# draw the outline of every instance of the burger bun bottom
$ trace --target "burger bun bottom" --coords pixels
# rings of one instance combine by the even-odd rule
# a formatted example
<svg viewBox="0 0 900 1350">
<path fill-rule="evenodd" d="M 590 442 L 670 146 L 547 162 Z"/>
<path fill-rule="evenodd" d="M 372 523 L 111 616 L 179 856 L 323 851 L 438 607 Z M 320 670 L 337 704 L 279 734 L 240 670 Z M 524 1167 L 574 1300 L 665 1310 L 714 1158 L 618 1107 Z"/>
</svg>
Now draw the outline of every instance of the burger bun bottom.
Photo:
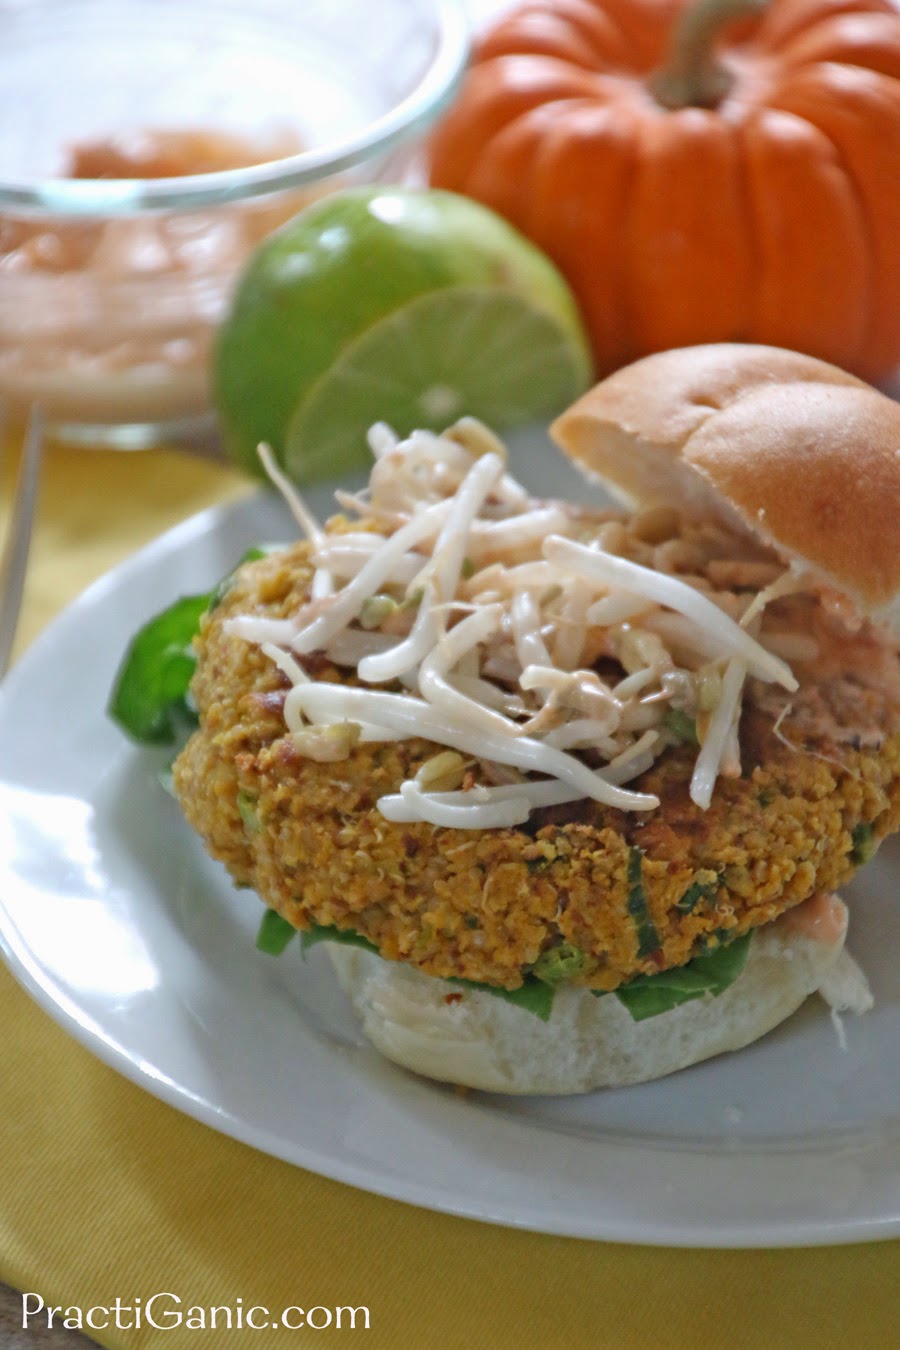
<svg viewBox="0 0 900 1350">
<path fill-rule="evenodd" d="M 814 992 L 841 983 L 841 959 L 847 924 L 847 908 L 835 897 L 842 919 L 827 941 L 796 930 L 787 915 L 755 932 L 745 968 L 731 986 L 715 998 L 708 995 L 651 1018 L 636 1022 L 619 999 L 611 995 L 598 998 L 583 988 L 562 988 L 557 992 L 549 1021 L 486 992 L 465 989 L 355 947 L 329 945 L 329 954 L 340 982 L 373 1045 L 391 1061 L 430 1078 L 492 1092 L 515 1094 L 571 1094 L 649 1081 L 754 1042 L 786 1019 Z M 867 1003 L 851 999 L 842 1001 L 861 1012 Z"/>
</svg>

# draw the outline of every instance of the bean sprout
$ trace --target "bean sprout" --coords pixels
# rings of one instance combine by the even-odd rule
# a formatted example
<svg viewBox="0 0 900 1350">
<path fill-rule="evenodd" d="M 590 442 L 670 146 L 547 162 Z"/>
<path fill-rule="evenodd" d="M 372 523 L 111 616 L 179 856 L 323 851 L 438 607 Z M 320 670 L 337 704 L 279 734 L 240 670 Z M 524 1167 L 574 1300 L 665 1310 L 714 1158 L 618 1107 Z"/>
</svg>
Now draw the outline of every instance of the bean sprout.
<svg viewBox="0 0 900 1350">
<path fill-rule="evenodd" d="M 474 419 L 462 419 L 443 435 L 418 430 L 402 440 L 384 423 L 373 426 L 368 437 L 374 460 L 368 491 L 336 494 L 342 508 L 360 517 L 360 526 L 323 529 L 265 447 L 259 456 L 308 539 L 314 572 L 308 601 L 293 615 L 237 614 L 224 621 L 228 636 L 257 644 L 290 681 L 282 715 L 296 751 L 323 762 L 338 761 L 364 742 L 423 738 L 439 747 L 417 776 L 377 801 L 386 819 L 458 829 L 516 828 L 534 811 L 585 799 L 626 811 L 651 811 L 657 796 L 629 788 L 674 741 L 669 715 L 695 720 L 700 743 L 689 791 L 696 805 L 707 808 L 717 777 L 741 772 L 738 727 L 747 674 L 793 691 L 798 687 L 786 659 L 815 660 L 817 643 L 791 621 L 769 629 L 763 616 L 768 604 L 809 587 L 792 569 L 781 573 L 770 552 L 721 526 L 683 525 L 673 507 L 643 512 L 633 519 L 532 498 L 508 471 L 503 444 Z M 312 680 L 298 657 L 319 652 L 360 684 Z"/>
</svg>

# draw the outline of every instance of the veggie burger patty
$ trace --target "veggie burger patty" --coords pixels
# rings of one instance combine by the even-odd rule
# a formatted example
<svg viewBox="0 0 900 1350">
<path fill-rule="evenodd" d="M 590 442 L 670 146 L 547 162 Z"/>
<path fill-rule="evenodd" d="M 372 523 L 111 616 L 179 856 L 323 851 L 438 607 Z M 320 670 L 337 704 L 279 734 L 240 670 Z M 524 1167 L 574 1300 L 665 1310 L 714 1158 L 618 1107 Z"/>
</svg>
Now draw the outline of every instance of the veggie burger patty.
<svg viewBox="0 0 900 1350">
<path fill-rule="evenodd" d="M 241 567 L 224 597 L 202 620 L 193 687 L 201 724 L 174 765 L 174 786 L 185 815 L 215 857 L 295 927 L 325 926 L 358 932 L 390 959 L 401 959 L 429 974 L 516 988 L 532 972 L 603 990 L 684 962 L 763 923 L 812 895 L 842 886 L 883 836 L 900 827 L 900 712 L 890 681 L 879 683 L 871 650 L 836 647 L 834 659 L 792 664 L 801 686 L 795 695 L 749 680 L 739 730 L 741 775 L 720 778 L 708 810 L 698 807 L 689 792 L 696 745 L 670 744 L 630 787 L 660 797 L 652 813 L 626 812 L 586 799 L 560 807 L 538 807 L 523 826 L 480 830 L 391 822 L 376 807 L 443 749 L 425 738 L 357 744 L 333 763 L 303 755 L 284 722 L 284 704 L 291 682 L 258 646 L 226 633 L 226 621 L 238 615 L 290 618 L 309 600 L 312 548 L 305 542 Z M 318 652 L 301 661 L 317 682 L 358 682 Z M 824 622 L 818 609 L 807 622 Z"/>
</svg>

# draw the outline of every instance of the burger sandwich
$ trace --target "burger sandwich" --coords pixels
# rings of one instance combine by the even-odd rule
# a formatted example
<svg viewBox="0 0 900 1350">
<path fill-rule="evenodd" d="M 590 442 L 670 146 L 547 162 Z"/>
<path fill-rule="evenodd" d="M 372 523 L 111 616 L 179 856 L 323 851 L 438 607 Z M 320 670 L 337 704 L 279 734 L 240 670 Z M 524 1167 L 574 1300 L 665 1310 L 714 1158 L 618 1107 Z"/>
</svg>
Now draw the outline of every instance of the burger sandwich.
<svg viewBox="0 0 900 1350">
<path fill-rule="evenodd" d="M 301 542 L 246 562 L 213 596 L 182 603 L 184 622 L 199 626 L 189 695 L 200 723 L 174 763 L 173 786 L 186 818 L 237 883 L 255 889 L 267 907 L 258 942 L 275 953 L 299 933 L 303 949 L 322 940 L 367 1036 L 390 1060 L 436 1079 L 504 1093 L 572 1093 L 652 1079 L 757 1040 L 817 991 L 835 1008 L 862 1011 L 872 1002 L 864 977 L 845 950 L 848 910 L 836 893 L 900 821 L 900 664 L 893 624 L 900 573 L 900 406 L 824 362 L 773 348 L 716 344 L 653 355 L 611 376 L 564 413 L 550 430 L 559 447 L 620 503 L 610 510 L 534 497 L 511 475 L 503 445 L 483 425 L 466 418 L 443 433 L 370 431 L 374 463 L 366 492 L 336 494 L 340 513 L 322 526 L 266 457 L 305 535 Z M 135 646 L 122 669 L 111 707 L 127 729 L 135 675 Z"/>
</svg>

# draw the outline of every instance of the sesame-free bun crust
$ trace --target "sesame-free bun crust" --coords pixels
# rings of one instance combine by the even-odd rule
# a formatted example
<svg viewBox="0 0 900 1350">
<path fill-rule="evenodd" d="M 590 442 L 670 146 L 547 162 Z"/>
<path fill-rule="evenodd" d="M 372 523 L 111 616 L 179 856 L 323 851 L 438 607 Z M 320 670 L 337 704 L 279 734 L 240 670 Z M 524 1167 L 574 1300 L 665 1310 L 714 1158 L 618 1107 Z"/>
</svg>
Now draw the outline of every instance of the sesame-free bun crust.
<svg viewBox="0 0 900 1350">
<path fill-rule="evenodd" d="M 548 1022 L 487 992 L 467 990 L 462 996 L 457 986 L 420 972 L 402 961 L 388 961 L 354 946 L 329 946 L 330 959 L 370 1042 L 389 1059 L 424 1076 L 469 1087 L 507 1094 L 572 1094 L 652 1080 L 756 1041 L 792 1014 L 808 996 L 839 975 L 847 923 L 847 909 L 839 900 L 839 927 L 826 941 L 793 930 L 788 915 L 755 932 L 744 972 L 719 997 L 695 1000 L 652 1018 L 636 1022 L 616 996 L 595 997 L 588 989 L 560 988 Z M 861 1012 L 869 1004 L 852 994 L 841 1001 Z"/>
<path fill-rule="evenodd" d="M 600 477 L 618 495 L 630 503 L 676 502 L 693 515 L 714 515 L 747 528 L 791 561 L 805 561 L 822 580 L 849 595 L 862 611 L 878 615 L 890 608 L 900 589 L 900 405 L 849 374 L 816 359 L 777 348 L 718 343 L 651 355 L 615 373 L 579 399 L 550 429 L 560 447 L 590 475 Z"/>
</svg>

